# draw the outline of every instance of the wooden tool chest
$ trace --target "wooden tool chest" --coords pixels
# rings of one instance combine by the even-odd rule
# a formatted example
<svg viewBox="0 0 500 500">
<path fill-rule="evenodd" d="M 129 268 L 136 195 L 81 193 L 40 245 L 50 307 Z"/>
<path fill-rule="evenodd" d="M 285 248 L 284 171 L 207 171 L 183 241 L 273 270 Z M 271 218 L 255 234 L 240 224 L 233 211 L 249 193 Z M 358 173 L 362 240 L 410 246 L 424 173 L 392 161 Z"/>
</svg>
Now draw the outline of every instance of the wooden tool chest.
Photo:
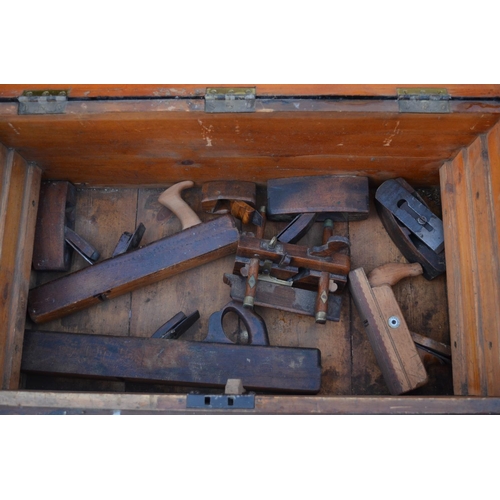
<svg viewBox="0 0 500 500">
<path fill-rule="evenodd" d="M 326 414 L 419 413 L 500 413 L 500 85 L 260 85 L 221 86 L 203 85 L 0 85 L 0 382 L 0 413 L 194 413 L 217 412 Z M 28 290 L 68 273 L 33 271 L 32 258 L 41 182 L 68 181 L 76 186 L 76 231 L 97 246 L 104 260 L 110 257 L 123 231 L 133 231 L 141 221 L 146 227 L 141 246 L 181 231 L 180 221 L 157 200 L 166 187 L 191 179 L 195 184 L 183 197 L 204 222 L 217 217 L 202 211 L 202 185 L 207 182 L 230 180 L 256 182 L 258 202 L 265 203 L 267 181 L 283 177 L 352 175 L 369 178 L 370 212 L 367 219 L 333 223 L 336 234 L 350 239 L 351 269 L 364 268 L 367 273 L 384 264 L 407 262 L 383 227 L 374 205 L 374 191 L 387 179 L 405 178 L 443 219 L 447 273 L 429 281 L 420 276 L 405 279 L 392 288 L 410 330 L 451 346 L 452 365 L 424 356 L 429 383 L 402 396 L 391 396 L 348 288 L 344 289 L 340 321 L 316 325 L 313 318 L 272 309 L 257 309 L 266 323 L 272 346 L 315 348 L 321 351 L 321 389 L 317 395 L 256 394 L 253 409 L 195 409 L 187 407 L 188 387 L 117 380 L 80 379 L 21 373 L 24 332 L 36 328 L 27 315 Z M 230 289 L 222 277 L 233 269 L 234 255 L 229 255 L 87 309 L 43 324 L 43 331 L 148 337 L 177 312 L 199 310 L 199 323 L 186 334 L 186 340 L 203 341 L 211 314 L 230 301 Z M 321 241 L 322 225 L 317 222 L 300 243 L 314 245 Z M 285 222 L 267 222 L 264 236 L 270 238 L 286 226 Z M 70 273 L 89 265 L 77 255 L 73 256 Z"/>
</svg>

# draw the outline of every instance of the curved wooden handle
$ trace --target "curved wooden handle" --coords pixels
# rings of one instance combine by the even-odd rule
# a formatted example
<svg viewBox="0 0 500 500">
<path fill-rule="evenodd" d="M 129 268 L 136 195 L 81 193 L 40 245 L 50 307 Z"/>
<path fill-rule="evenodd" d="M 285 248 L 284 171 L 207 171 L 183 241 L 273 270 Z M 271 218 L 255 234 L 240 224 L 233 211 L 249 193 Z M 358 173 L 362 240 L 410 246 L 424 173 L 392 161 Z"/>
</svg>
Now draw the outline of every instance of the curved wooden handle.
<svg viewBox="0 0 500 500">
<path fill-rule="evenodd" d="M 402 279 L 408 277 L 421 275 L 423 272 L 423 268 L 419 263 L 407 264 L 390 263 L 379 267 L 375 269 L 368 275 L 368 279 L 371 286 L 374 287 L 385 285 L 393 286 Z"/>
<path fill-rule="evenodd" d="M 158 199 L 159 203 L 171 210 L 180 220 L 182 225 L 182 229 L 184 230 L 196 225 L 201 224 L 201 221 L 197 215 L 182 198 L 180 194 L 182 190 L 193 187 L 194 183 L 191 181 L 183 181 L 172 186 L 163 192 Z"/>
</svg>

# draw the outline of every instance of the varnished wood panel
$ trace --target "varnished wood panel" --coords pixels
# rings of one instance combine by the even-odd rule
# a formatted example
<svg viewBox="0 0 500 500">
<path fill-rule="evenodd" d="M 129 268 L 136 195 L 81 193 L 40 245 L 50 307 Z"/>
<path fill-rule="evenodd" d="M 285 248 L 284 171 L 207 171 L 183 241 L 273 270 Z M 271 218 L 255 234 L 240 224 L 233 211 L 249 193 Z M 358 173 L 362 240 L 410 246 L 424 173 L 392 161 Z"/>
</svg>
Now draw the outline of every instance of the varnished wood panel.
<svg viewBox="0 0 500 500">
<path fill-rule="evenodd" d="M 71 98 L 122 97 L 136 97 L 140 96 L 163 97 L 173 97 L 204 96 L 207 87 L 256 87 L 257 95 L 261 96 L 304 95 L 359 96 L 397 96 L 397 88 L 413 87 L 446 88 L 449 94 L 455 97 L 500 97 L 500 85 L 491 84 L 485 85 L 439 84 L 234 84 L 147 84 L 143 85 L 131 84 L 1 84 L 0 89 L 0 97 L 19 97 L 24 90 L 63 89 L 69 89 Z"/>
<path fill-rule="evenodd" d="M 155 111 L 151 105 L 143 103 L 140 112 L 103 112 L 37 116 L 0 115 L 0 140 L 19 151 L 26 159 L 36 162 L 44 170 L 45 178 L 62 179 L 94 185 L 156 185 L 190 178 L 198 183 L 210 180 L 249 179 L 262 183 L 273 177 L 295 176 L 316 173 L 324 175 L 334 170 L 338 173 L 358 173 L 378 182 L 404 172 L 412 181 L 425 184 L 438 182 L 438 168 L 442 161 L 451 159 L 461 147 L 469 145 L 477 135 L 490 129 L 498 118 L 495 114 L 464 114 L 434 115 L 319 111 L 309 112 L 274 112 L 243 115 L 220 114 L 210 115 L 203 112 Z"/>
<path fill-rule="evenodd" d="M 488 157 L 490 164 L 491 185 L 492 207 L 492 212 L 494 216 L 497 229 L 500 224 L 500 122 L 495 126 L 487 136 Z M 498 248 L 500 248 L 500 230 L 497 231 Z"/>
<path fill-rule="evenodd" d="M 447 272 L 454 385 L 455 394 L 476 396 L 481 395 L 495 396 L 500 394 L 500 318 L 497 311 L 500 300 L 500 272 L 498 206 L 493 197 L 498 188 L 494 186 L 487 138 L 479 137 L 469 148 L 464 150 L 451 162 L 446 163 L 441 170 L 441 189 L 443 196 L 443 214 L 446 246 Z M 492 147 L 491 154 L 495 158 L 495 151 Z"/>
<path fill-rule="evenodd" d="M 0 218 L 0 293 L 2 298 L 0 302 L 0 381 L 2 389 L 17 389 L 19 385 L 21 355 L 25 325 L 27 300 L 39 191 L 41 179 L 41 172 L 39 168 L 30 165 L 14 151 L 8 151 L 0 144 L 0 206 L 2 210 Z"/>
</svg>

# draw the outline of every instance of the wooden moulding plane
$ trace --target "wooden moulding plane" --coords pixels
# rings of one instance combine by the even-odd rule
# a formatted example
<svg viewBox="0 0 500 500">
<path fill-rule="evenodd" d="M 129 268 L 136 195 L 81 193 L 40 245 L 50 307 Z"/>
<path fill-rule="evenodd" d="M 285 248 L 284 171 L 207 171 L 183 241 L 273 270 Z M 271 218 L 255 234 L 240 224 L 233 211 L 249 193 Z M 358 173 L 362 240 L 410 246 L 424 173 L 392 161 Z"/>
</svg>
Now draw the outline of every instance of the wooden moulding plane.
<svg viewBox="0 0 500 500">
<path fill-rule="evenodd" d="M 413 264 L 388 264 L 375 269 L 367 276 L 362 268 L 349 272 L 349 286 L 352 296 L 362 320 L 378 363 L 391 394 L 396 395 L 406 393 L 427 383 L 428 379 L 424 365 L 417 351 L 418 347 L 442 359 L 451 359 L 450 347 L 418 334 L 411 332 L 408 328 L 391 287 L 406 277 L 418 276 L 423 273 L 422 267 L 418 262 Z"/>
<path fill-rule="evenodd" d="M 235 252 L 239 236 L 239 232 L 231 215 L 224 215 L 211 221 L 202 223 L 194 211 L 185 203 L 180 194 L 182 190 L 193 186 L 192 181 L 184 181 L 169 188 L 160 196 L 159 201 L 178 216 L 182 224 L 182 231 L 174 235 L 163 238 L 136 250 L 100 262 L 95 265 L 67 275 L 32 289 L 29 293 L 28 302 L 28 311 L 32 320 L 37 324 L 59 318 L 142 287 L 159 281 L 187 270 L 215 260 Z"/>
</svg>

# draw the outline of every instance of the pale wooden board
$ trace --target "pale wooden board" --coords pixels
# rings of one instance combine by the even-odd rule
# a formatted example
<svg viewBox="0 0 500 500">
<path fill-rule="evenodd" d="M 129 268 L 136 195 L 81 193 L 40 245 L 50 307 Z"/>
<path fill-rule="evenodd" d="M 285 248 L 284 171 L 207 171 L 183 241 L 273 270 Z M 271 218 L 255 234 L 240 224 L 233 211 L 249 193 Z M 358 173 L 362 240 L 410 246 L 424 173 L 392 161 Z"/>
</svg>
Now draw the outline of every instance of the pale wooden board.
<svg viewBox="0 0 500 500">
<path fill-rule="evenodd" d="M 486 139 L 483 135 L 477 139 L 467 150 L 468 177 L 469 193 L 473 218 L 473 232 L 472 236 L 476 249 L 475 255 L 477 271 L 476 278 L 478 282 L 478 295 L 474 296 L 478 303 L 476 310 L 478 311 L 477 321 L 478 331 L 482 332 L 478 338 L 482 343 L 484 358 L 487 389 L 486 396 L 500 396 L 500 317 L 498 309 L 500 302 L 500 256 L 497 236 L 499 231 L 496 222 L 492 202 L 492 179 Z"/>
<path fill-rule="evenodd" d="M 476 396 L 483 395 L 494 396 L 500 394 L 499 373 L 500 369 L 499 342 L 500 321 L 498 315 L 498 305 L 500 301 L 500 272 L 497 211 L 494 197 L 499 188 L 491 184 L 495 180 L 496 150 L 491 139 L 479 137 L 469 148 L 465 149 L 451 162 L 446 163 L 440 170 L 443 199 L 443 212 L 445 236 L 452 244 L 446 249 L 450 317 L 451 341 L 454 369 L 453 373 L 455 394 Z M 493 161 L 490 165 L 490 155 Z"/>
<path fill-rule="evenodd" d="M 0 160 L 2 164 L 2 185 L 0 189 L 0 205 L 2 209 L 0 228 L 0 254 L 1 258 L 0 275 L 0 288 L 2 296 L 0 307 L 0 362 L 1 386 L 5 389 L 18 389 L 20 379 L 20 365 L 26 318 L 26 310 L 36 217 L 41 176 L 39 167 L 28 165 L 26 161 L 16 153 L 5 154 L 3 147 Z"/>
<path fill-rule="evenodd" d="M 494 214 L 498 248 L 500 248 L 500 123 L 496 124 L 487 136 L 488 146 L 488 156 L 490 164 L 491 185 L 492 193 L 492 211 Z"/>
</svg>

